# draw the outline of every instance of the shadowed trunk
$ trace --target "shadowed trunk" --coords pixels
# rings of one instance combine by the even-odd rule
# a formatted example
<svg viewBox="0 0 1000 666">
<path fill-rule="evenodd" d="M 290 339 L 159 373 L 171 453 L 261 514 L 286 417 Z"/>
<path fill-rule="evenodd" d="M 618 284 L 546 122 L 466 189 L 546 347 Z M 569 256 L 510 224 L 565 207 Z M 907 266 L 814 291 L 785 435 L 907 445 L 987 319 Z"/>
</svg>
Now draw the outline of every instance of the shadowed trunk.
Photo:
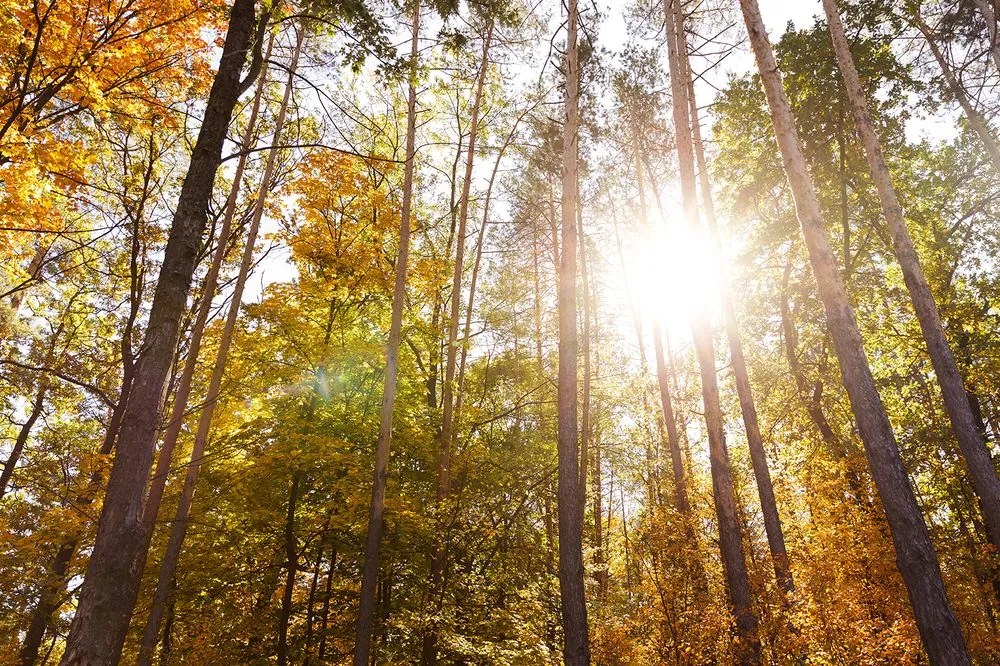
<svg viewBox="0 0 1000 666">
<path fill-rule="evenodd" d="M 162 410 L 164 386 L 177 346 L 180 320 L 183 315 L 206 221 L 206 213 L 229 124 L 240 92 L 240 75 L 249 49 L 255 21 L 255 0 L 234 0 L 223 50 L 169 233 L 132 390 L 124 414 L 115 457 L 97 531 L 97 536 L 61 663 L 65 666 L 111 665 L 118 662 L 142 573 L 136 565 L 145 538 L 141 512 Z"/>
</svg>

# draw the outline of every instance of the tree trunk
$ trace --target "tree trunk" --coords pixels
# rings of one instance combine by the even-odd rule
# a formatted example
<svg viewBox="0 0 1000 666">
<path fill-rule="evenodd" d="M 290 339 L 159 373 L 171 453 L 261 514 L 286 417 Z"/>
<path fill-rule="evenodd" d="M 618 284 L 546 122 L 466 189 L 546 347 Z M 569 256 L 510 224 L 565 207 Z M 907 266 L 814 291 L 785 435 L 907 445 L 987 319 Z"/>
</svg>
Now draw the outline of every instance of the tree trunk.
<svg viewBox="0 0 1000 666">
<path fill-rule="evenodd" d="M 34 425 L 42 413 L 48 388 L 46 379 L 41 378 L 35 398 L 32 402 L 30 411 L 25 421 L 20 428 L 14 444 L 0 474 L 0 500 L 5 495 L 9 484 Z"/>
<path fill-rule="evenodd" d="M 417 61 L 419 52 L 420 2 L 416 1 L 412 10 L 410 66 L 408 90 L 406 148 L 399 234 L 399 246 L 396 265 L 390 329 L 386 347 L 386 360 L 375 467 L 367 529 L 353 661 L 355 666 L 368 666 L 370 653 L 377 581 L 379 547 L 382 534 L 388 464 L 392 431 L 392 421 L 397 384 L 397 375 L 403 313 L 406 295 L 405 289 L 410 236 L 414 168 L 416 145 Z M 429 393 L 433 396 L 433 388 L 429 387 Z"/>
<path fill-rule="evenodd" d="M 588 470 L 592 432 L 591 387 L 592 383 L 591 348 L 592 311 L 590 276 L 588 266 L 586 240 L 583 223 L 582 207 L 577 191 L 577 231 L 579 238 L 580 278 L 582 289 L 582 306 L 583 324 L 582 328 L 583 376 L 580 434 L 580 489 L 581 515 L 585 514 L 586 500 L 586 491 L 588 483 Z"/>
<path fill-rule="evenodd" d="M 978 430 L 963 381 L 943 328 L 940 315 L 907 228 L 901 207 L 869 113 L 864 93 L 835 0 L 823 0 L 834 48 L 852 108 L 856 125 L 879 196 L 883 212 L 910 297 L 919 322 L 952 427 L 965 460 L 970 482 L 980 502 L 990 544 L 1000 549 L 1000 484 L 982 433 Z"/>
<path fill-rule="evenodd" d="M 982 15 L 987 27 L 990 42 L 989 46 L 991 56 L 996 67 L 1000 70 L 1000 45 L 996 12 L 990 0 L 973 0 Z"/>
<path fill-rule="evenodd" d="M 286 577 L 279 616 L 278 627 L 277 660 L 278 666 L 286 666 L 288 662 L 288 637 L 292 600 L 298 563 L 296 541 L 294 531 L 295 515 L 302 472 L 297 471 L 293 474 L 287 509 L 285 532 L 285 558 Z"/>
<path fill-rule="evenodd" d="M 495 25 L 490 21 L 484 41 L 482 60 L 478 74 L 470 119 L 468 147 L 456 231 L 456 253 L 453 274 L 446 353 L 445 375 L 442 387 L 442 424 L 439 436 L 438 476 L 435 506 L 438 528 L 430 564 L 430 595 L 436 614 L 440 614 L 444 604 L 445 586 L 444 573 L 447 555 L 447 528 L 443 519 L 444 505 L 451 492 L 452 482 L 452 451 L 455 437 L 456 377 L 458 354 L 458 336 L 462 297 L 462 279 L 464 271 L 466 234 L 468 224 L 470 195 L 483 94 L 489 62 L 489 52 Z M 437 623 L 432 621 L 423 639 L 421 664 L 437 664 Z"/>
<path fill-rule="evenodd" d="M 337 546 L 335 542 L 331 550 L 330 561 L 327 571 L 327 575 L 324 592 L 324 598 L 320 618 L 320 638 L 317 656 L 320 663 L 324 663 L 327 640 L 327 630 L 329 618 L 329 610 L 332 593 L 332 589 L 333 577 L 337 562 Z"/>
<path fill-rule="evenodd" d="M 145 548 L 148 549 L 170 468 L 173 453 L 184 422 L 203 337 L 218 286 L 218 279 L 232 233 L 232 224 L 234 219 L 246 164 L 253 145 L 259 112 L 267 78 L 267 64 L 261 74 L 252 104 L 251 111 L 241 145 L 242 150 L 235 170 L 216 247 L 202 288 L 183 369 L 174 395 L 170 418 L 166 426 L 143 512 L 143 519 L 147 531 Z M 274 39 L 273 33 L 266 48 L 265 63 L 269 62 Z"/>
<path fill-rule="evenodd" d="M 741 6 L 770 109 L 788 180 L 826 314 L 827 322 L 841 366 L 841 372 L 896 547 L 897 564 L 908 590 L 920 633 L 932 664 L 970 664 L 961 630 L 946 594 L 936 554 L 911 485 L 867 360 L 858 326 L 833 254 L 814 187 L 800 145 L 791 110 L 760 14 L 756 0 L 741 0 Z"/>
<path fill-rule="evenodd" d="M 590 661 L 582 550 L 583 506 L 581 502 L 578 439 L 577 303 L 576 290 L 578 238 L 577 227 L 579 92 L 579 73 L 577 37 L 579 16 L 577 0 L 567 0 L 568 19 L 566 40 L 563 144 L 561 246 L 558 275 L 559 360 L 557 400 L 558 408 L 558 482 L 559 572 L 562 620 L 564 633 L 563 659 L 566 666 L 583 666 Z"/>
<path fill-rule="evenodd" d="M 994 168 L 1000 170 L 1000 147 L 991 132 L 985 120 L 980 113 L 976 110 L 958 78 L 942 52 L 931 29 L 922 18 L 917 7 L 911 14 L 915 25 L 924 37 L 933 56 L 937 62 L 947 85 L 961 107 L 970 125 L 980 139 L 992 161 Z"/>
<path fill-rule="evenodd" d="M 760 664 L 760 644 L 757 632 L 757 620 L 753 612 L 750 586 L 742 544 L 742 536 L 728 453 L 726 446 L 715 359 L 714 338 L 709 315 L 706 309 L 700 308 L 692 315 L 691 330 L 699 364 L 713 484 L 713 493 L 719 532 L 719 541 L 728 593 L 736 621 L 737 641 L 734 651 L 736 659 L 743 664 Z M 696 230 L 699 225 L 695 169 L 688 98 L 687 71 L 680 53 L 687 49 L 683 15 L 679 0 L 667 1 L 668 56 L 671 76 L 672 105 L 681 182 L 681 196 L 687 224 Z"/>
<path fill-rule="evenodd" d="M 749 376 L 732 295 L 731 280 L 721 260 L 722 248 L 701 133 L 693 76 L 686 48 L 678 50 L 686 73 L 692 137 L 702 196 L 702 204 L 713 246 L 720 259 L 720 297 L 733 372 L 759 498 L 766 536 L 778 585 L 785 594 L 794 592 L 794 583 L 788 559 L 783 531 L 778 510 Z"/>
<path fill-rule="evenodd" d="M 185 537 L 191 508 L 215 412 L 221 392 L 229 354 L 241 308 L 243 292 L 253 266 L 254 250 L 267 196 L 272 183 L 278 150 L 274 148 L 269 151 L 254 207 L 240 266 L 220 340 L 203 408 L 200 413 L 194 442 L 170 536 L 160 569 L 156 588 L 143 636 L 138 663 L 142 666 L 151 664 L 171 582 L 174 577 Z M 300 27 L 289 67 L 289 75 L 276 119 L 273 144 L 278 146 L 291 96 L 298 59 L 305 31 Z M 156 517 L 152 515 L 145 518 L 152 524 Z"/>
<path fill-rule="evenodd" d="M 173 218 L 136 373 L 136 379 L 124 416 L 95 542 L 61 663 L 65 666 L 89 666 L 117 664 L 142 575 L 136 564 L 143 542 L 142 507 L 162 410 L 164 383 L 171 367 L 178 339 L 180 319 L 184 310 L 206 222 L 206 213 L 225 138 L 240 89 L 240 75 L 251 40 L 255 19 L 254 0 L 234 0 L 219 68 L 209 96 L 203 120 Z"/>
</svg>

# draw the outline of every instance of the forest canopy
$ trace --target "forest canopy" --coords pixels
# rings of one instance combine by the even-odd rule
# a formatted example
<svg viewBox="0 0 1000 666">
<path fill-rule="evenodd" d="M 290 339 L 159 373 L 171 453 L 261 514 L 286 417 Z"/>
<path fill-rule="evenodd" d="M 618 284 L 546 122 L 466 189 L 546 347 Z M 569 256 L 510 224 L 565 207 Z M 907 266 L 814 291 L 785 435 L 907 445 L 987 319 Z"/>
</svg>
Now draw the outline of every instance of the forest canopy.
<svg viewBox="0 0 1000 666">
<path fill-rule="evenodd" d="M 1000 129 L 1000 3 L 996 0 L 629 0 L 625 3 L 503 0 L 9 0 L 0 14 L 0 666 L 154 664 L 603 664 L 994 664 L 1000 662 Z"/>
</svg>

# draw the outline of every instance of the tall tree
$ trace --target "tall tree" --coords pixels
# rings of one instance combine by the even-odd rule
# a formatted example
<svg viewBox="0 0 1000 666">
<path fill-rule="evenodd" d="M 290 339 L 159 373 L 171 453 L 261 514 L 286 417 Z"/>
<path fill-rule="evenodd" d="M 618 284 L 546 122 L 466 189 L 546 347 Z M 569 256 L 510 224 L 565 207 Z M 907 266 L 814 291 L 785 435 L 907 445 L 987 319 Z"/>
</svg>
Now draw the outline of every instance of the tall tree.
<svg viewBox="0 0 1000 666">
<path fill-rule="evenodd" d="M 117 450 L 102 508 L 95 545 L 91 555 L 63 659 L 63 666 L 118 663 L 139 581 L 136 563 L 145 538 L 142 509 L 162 407 L 164 386 L 175 353 L 180 326 L 206 222 L 206 212 L 228 127 L 242 87 L 240 76 L 253 40 L 255 20 L 255 0 L 234 0 L 222 55 L 173 219 L 135 375 L 135 382 L 123 416 Z"/>
<path fill-rule="evenodd" d="M 410 239 L 416 143 L 417 84 L 421 10 L 419 0 L 414 0 L 411 10 L 411 39 L 407 78 L 408 88 L 404 175 L 399 228 L 399 248 L 397 253 L 389 335 L 387 339 L 384 378 L 375 464 L 362 570 L 362 579 L 353 658 L 355 666 L 369 666 L 379 564 L 379 551 L 383 528 L 388 465 L 392 433 L 392 425 L 396 394 L 400 344 L 402 336 L 402 317 L 406 299 L 406 278 Z"/>
<path fill-rule="evenodd" d="M 579 111 L 579 53 L 578 42 L 579 12 L 577 0 L 568 0 L 564 72 L 565 77 L 562 170 L 561 250 L 559 260 L 557 295 L 559 341 L 558 388 L 558 475 L 557 490 L 559 538 L 559 573 L 563 630 L 564 634 L 563 659 L 566 665 L 579 666 L 589 664 L 590 656 L 582 549 L 583 505 L 581 500 L 578 428 L 578 348 L 576 283 L 577 275 L 577 222 Z"/>
<path fill-rule="evenodd" d="M 779 514 L 756 406 L 752 390 L 728 272 L 721 260 L 721 240 L 704 146 L 701 135 L 701 126 L 695 93 L 694 78 L 686 48 L 678 50 L 686 76 L 693 145 L 698 172 L 702 204 L 712 245 L 719 256 L 720 298 L 735 383 L 760 502 L 766 536 L 778 585 L 786 594 L 794 591 L 794 582 L 786 550 L 784 533 Z"/>
<path fill-rule="evenodd" d="M 458 335 L 462 301 L 466 240 L 469 212 L 469 204 L 485 82 L 489 69 L 489 53 L 494 31 L 494 22 L 489 20 L 487 27 L 479 70 L 477 75 L 469 122 L 469 138 L 458 213 L 455 241 L 456 248 L 451 289 L 451 304 L 449 312 L 444 381 L 442 387 L 442 423 L 439 435 L 438 472 L 435 502 L 436 509 L 440 514 L 451 492 L 452 482 L 452 452 L 455 436 L 456 376 L 458 365 Z M 445 531 L 442 526 L 436 536 L 430 567 L 430 595 L 438 614 L 444 603 L 444 570 L 446 565 L 447 547 Z M 437 622 L 432 622 L 424 638 L 422 664 L 434 664 L 437 660 Z"/>
<path fill-rule="evenodd" d="M 865 448 L 871 470 L 886 514 L 896 550 L 898 566 L 907 588 L 924 645 L 933 664 L 968 664 L 969 658 L 961 630 L 945 591 L 938 560 L 908 477 L 893 432 L 867 360 L 858 326 L 834 257 L 815 190 L 800 145 L 791 110 L 756 0 L 741 0 L 741 7 L 770 111 L 785 170 L 827 319 L 827 323 L 840 364 L 842 377 Z"/>
<path fill-rule="evenodd" d="M 274 134 L 253 208 L 241 261 L 216 355 L 210 380 L 198 422 L 189 462 L 187 466 L 180 499 L 171 528 L 169 540 L 161 563 L 155 591 L 145 627 L 138 662 L 142 666 L 151 665 L 161 623 L 188 527 L 189 517 L 200 472 L 205 456 L 216 408 L 222 391 L 222 385 L 241 308 L 243 295 L 253 264 L 257 237 L 274 176 L 278 151 L 294 84 L 306 27 L 299 26 L 288 69 L 288 77 L 275 121 Z"/>
<path fill-rule="evenodd" d="M 726 444 L 715 357 L 714 336 L 708 311 L 702 304 L 691 316 L 691 331 L 699 364 L 713 484 L 713 495 L 718 523 L 720 548 L 725 574 L 726 586 L 736 623 L 738 640 L 735 650 L 736 659 L 742 664 L 757 664 L 761 660 L 757 621 L 753 608 L 749 578 L 742 543 L 742 533 L 729 456 Z M 670 72 L 673 116 L 685 220 L 696 236 L 699 232 L 699 217 L 696 186 L 696 175 L 688 100 L 687 69 L 680 54 L 687 49 L 683 11 L 678 0 L 665 0 L 667 47 Z"/>
<path fill-rule="evenodd" d="M 951 425 L 965 459 L 968 476 L 980 502 L 989 542 L 996 548 L 1000 548 L 1000 485 L 992 459 L 982 435 L 979 431 L 958 366 L 943 328 L 939 312 L 905 221 L 902 208 L 869 113 L 865 93 L 852 55 L 836 0 L 822 0 L 835 52 L 850 101 L 856 128 L 861 139 L 893 244 L 895 255 L 902 269 L 903 277 L 919 322 Z"/>
</svg>

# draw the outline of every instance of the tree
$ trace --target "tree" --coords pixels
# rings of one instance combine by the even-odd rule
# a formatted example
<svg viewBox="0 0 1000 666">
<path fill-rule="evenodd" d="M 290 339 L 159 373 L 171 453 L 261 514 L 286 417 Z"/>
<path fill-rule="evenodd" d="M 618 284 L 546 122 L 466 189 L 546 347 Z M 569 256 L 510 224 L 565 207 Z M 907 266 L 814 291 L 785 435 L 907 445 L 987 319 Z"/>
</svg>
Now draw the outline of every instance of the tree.
<svg viewBox="0 0 1000 666">
<path fill-rule="evenodd" d="M 790 108 L 755 0 L 741 0 L 741 7 L 767 98 L 803 233 L 841 368 L 844 385 L 848 392 L 872 472 L 893 536 L 899 568 L 907 587 L 924 644 L 932 661 L 943 663 L 968 663 L 967 651 L 958 623 L 946 594 L 937 558 L 895 441 L 894 435 L 869 367 L 855 319 L 825 231 L 818 201 L 801 151 Z"/>
</svg>

